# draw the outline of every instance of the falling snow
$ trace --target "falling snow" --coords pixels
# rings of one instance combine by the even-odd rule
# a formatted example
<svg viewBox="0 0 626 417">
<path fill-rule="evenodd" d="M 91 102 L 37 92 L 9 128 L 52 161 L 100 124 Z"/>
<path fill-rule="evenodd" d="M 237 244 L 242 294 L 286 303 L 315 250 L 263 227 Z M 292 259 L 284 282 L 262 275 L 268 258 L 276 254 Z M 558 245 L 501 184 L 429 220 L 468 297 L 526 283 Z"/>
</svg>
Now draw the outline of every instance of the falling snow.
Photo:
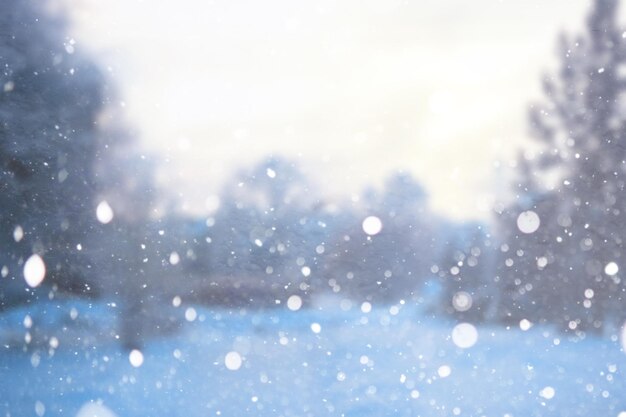
<svg viewBox="0 0 626 417">
<path fill-rule="evenodd" d="M 239 353 L 234 351 L 231 351 L 226 354 L 224 359 L 224 363 L 227 369 L 232 371 L 236 371 L 237 370 L 241 367 L 242 363 L 242 359 Z"/>
<path fill-rule="evenodd" d="M 310 327 L 312 332 L 317 334 L 321 332 L 321 325 L 318 323 L 312 323 Z"/>
<path fill-rule="evenodd" d="M 288 298 L 287 303 L 288 308 L 292 311 L 296 311 L 300 309 L 302 306 L 302 298 L 297 295 L 293 295 Z"/>
<path fill-rule="evenodd" d="M 612 276 L 616 275 L 618 273 L 619 269 L 618 265 L 614 262 L 610 262 L 605 266 L 604 270 L 607 275 Z"/>
<path fill-rule="evenodd" d="M 78 14 L 51 1 L 4 0 L 0 22 L 0 115 L 0 415 L 93 417 L 160 415 L 209 416 L 626 416 L 626 295 L 626 281 L 621 270 L 626 222 L 626 133 L 623 32 L 617 0 L 591 0 L 585 20 L 577 3 L 561 10 L 544 1 L 530 12 L 513 1 L 494 9 L 477 26 L 482 36 L 432 36 L 433 27 L 444 35 L 484 8 L 460 6 L 458 14 L 443 13 L 446 2 L 359 4 L 359 12 L 324 1 L 295 9 L 274 4 L 210 4 L 160 9 L 141 2 L 124 3 L 124 21 L 100 23 L 120 11 L 114 2 L 87 4 Z M 523 61 L 526 76 L 549 62 L 559 68 L 536 82 L 544 91 L 536 102 L 512 81 L 519 96 L 500 93 L 498 72 L 509 73 Z M 565 18 L 573 32 L 561 37 L 556 61 L 541 53 L 526 59 L 537 43 L 496 30 L 513 15 L 518 32 L 549 40 Z M 527 102 L 528 124 L 520 119 Z M 134 49 L 139 41 L 152 46 Z"/>
<path fill-rule="evenodd" d="M 464 349 L 469 348 L 475 345 L 478 339 L 478 333 L 476 329 L 472 324 L 466 323 L 461 323 L 456 325 L 452 331 L 452 339 L 455 345 L 459 347 Z"/>
<path fill-rule="evenodd" d="M 466 292 L 461 291 L 454 294 L 453 298 L 452 303 L 455 309 L 460 312 L 466 311 L 470 309 L 472 305 L 472 300 L 471 295 Z"/>
<path fill-rule="evenodd" d="M 550 386 L 547 386 L 540 391 L 539 395 L 544 398 L 549 400 L 553 398 L 555 396 L 555 392 L 556 393 L 554 388 Z"/>
<path fill-rule="evenodd" d="M 529 210 L 530 211 L 525 211 L 520 214 L 517 219 L 517 226 L 522 233 L 529 234 L 536 232 L 539 228 L 540 224 L 540 219 L 537 213 Z"/>
<path fill-rule="evenodd" d="M 130 364 L 134 367 L 139 367 L 143 364 L 144 360 L 144 357 L 141 351 L 134 349 L 129 354 L 129 359 L 128 357 Z"/>
<path fill-rule="evenodd" d="M 368 235 L 372 236 L 376 235 L 381 232 L 383 226 L 381 221 L 378 217 L 374 216 L 369 216 L 363 220 L 362 224 L 362 228 L 364 232 Z"/>
<path fill-rule="evenodd" d="M 446 378 L 450 376 L 452 372 L 450 366 L 446 365 L 441 365 L 437 370 L 437 374 L 442 378 Z"/>
<path fill-rule="evenodd" d="M 33 288 L 39 286 L 43 281 L 45 277 L 46 273 L 46 266 L 40 255 L 34 254 L 28 258 L 24 265 L 23 272 L 24 278 L 29 286 Z"/>
<path fill-rule="evenodd" d="M 107 224 L 111 222 L 114 216 L 114 213 L 111 207 L 107 201 L 103 201 L 98 204 L 96 211 L 96 216 L 99 222 L 103 224 Z"/>
</svg>

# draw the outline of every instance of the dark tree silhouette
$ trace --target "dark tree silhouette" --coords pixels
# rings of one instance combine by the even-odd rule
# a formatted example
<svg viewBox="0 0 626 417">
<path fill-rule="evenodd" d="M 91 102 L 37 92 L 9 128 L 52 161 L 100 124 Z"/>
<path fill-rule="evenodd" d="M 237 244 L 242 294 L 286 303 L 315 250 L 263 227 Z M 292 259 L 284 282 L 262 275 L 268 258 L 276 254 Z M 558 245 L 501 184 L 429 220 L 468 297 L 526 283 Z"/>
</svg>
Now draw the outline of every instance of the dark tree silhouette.
<svg viewBox="0 0 626 417">
<path fill-rule="evenodd" d="M 605 274 L 605 266 L 612 262 L 623 264 L 623 241 L 626 224 L 626 199 L 624 192 L 626 173 L 626 119 L 624 95 L 626 88 L 626 44 L 616 20 L 619 2 L 615 0 L 596 0 L 583 33 L 574 38 L 562 37 L 559 50 L 560 69 L 557 74 L 544 80 L 545 101 L 533 107 L 529 120 L 542 151 L 535 159 L 529 160 L 520 155 L 521 174 L 516 190 L 516 202 L 501 214 L 498 229 L 504 231 L 502 238 L 505 246 L 499 269 L 499 284 L 505 294 L 501 307 L 503 315 L 516 319 L 524 317 L 542 321 L 559 322 L 570 330 L 600 329 L 610 315 L 616 320 L 621 319 L 624 302 L 624 287 L 619 274 Z M 525 234 L 516 228 L 516 219 L 523 210 L 532 210 L 539 215 L 541 225 L 537 232 Z M 545 186 L 550 176 L 558 179 L 555 187 Z"/>
<path fill-rule="evenodd" d="M 0 305 L 4 306 L 33 297 L 23 290 L 22 262 L 34 253 L 41 255 L 47 267 L 46 286 L 83 293 L 96 291 L 84 272 L 90 261 L 76 248 L 83 242 L 85 234 L 97 226 L 94 214 L 97 189 L 94 167 L 98 159 L 98 134 L 97 117 L 106 101 L 106 86 L 99 71 L 64 34 L 64 21 L 46 10 L 45 3 L 23 0 L 8 0 L 3 3 L 0 18 L 0 154 L 0 265 L 6 283 L 0 288 Z"/>
</svg>

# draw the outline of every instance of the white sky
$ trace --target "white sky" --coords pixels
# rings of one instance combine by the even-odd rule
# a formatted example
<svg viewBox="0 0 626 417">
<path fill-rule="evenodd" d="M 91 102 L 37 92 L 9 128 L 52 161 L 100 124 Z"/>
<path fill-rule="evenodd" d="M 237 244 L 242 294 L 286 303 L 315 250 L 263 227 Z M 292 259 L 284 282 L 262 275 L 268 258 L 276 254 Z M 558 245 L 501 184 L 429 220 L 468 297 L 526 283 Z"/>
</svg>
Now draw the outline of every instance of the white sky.
<svg viewBox="0 0 626 417">
<path fill-rule="evenodd" d="M 559 30 L 581 28 L 591 1 L 587 0 L 426 0 L 407 2 L 392 0 L 295 1 L 289 0 L 68 0 L 75 24 L 72 34 L 80 47 L 94 51 L 103 65 L 111 67 L 131 122 L 139 129 L 145 149 L 171 161 L 161 167 L 160 178 L 186 200 L 189 209 L 202 212 L 205 199 L 216 192 L 232 171 L 273 153 L 299 160 L 304 171 L 325 190 L 338 197 L 359 193 L 366 184 L 378 184 L 398 168 L 410 171 L 427 187 L 433 208 L 442 214 L 462 218 L 484 217 L 487 204 L 506 184 L 493 167 L 496 160 L 509 161 L 527 136 L 526 111 L 531 100 L 540 98 L 540 73 L 553 67 Z"/>
</svg>

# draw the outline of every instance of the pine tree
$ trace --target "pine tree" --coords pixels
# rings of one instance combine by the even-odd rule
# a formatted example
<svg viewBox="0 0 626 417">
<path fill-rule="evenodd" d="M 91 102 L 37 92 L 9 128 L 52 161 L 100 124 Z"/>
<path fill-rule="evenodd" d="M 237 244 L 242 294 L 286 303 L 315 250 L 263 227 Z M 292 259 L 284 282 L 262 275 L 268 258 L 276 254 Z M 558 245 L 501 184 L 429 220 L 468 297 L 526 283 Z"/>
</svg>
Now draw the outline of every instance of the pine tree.
<svg viewBox="0 0 626 417">
<path fill-rule="evenodd" d="M 600 329 L 609 314 L 619 320 L 625 294 L 619 274 L 604 268 L 612 262 L 622 266 L 626 211 L 626 197 L 623 193 L 626 174 L 626 114 L 624 110 L 624 92 L 626 88 L 626 43 L 617 22 L 618 0 L 596 0 L 587 21 L 586 30 L 576 38 L 561 37 L 560 46 L 560 69 L 556 76 L 544 80 L 545 102 L 532 108 L 530 122 L 542 151 L 533 161 L 520 157 L 520 165 L 523 169 L 516 201 L 500 218 L 500 228 L 508 231 L 503 240 L 515 256 L 507 255 L 501 258 L 513 259 L 513 266 L 500 268 L 500 285 L 506 294 L 507 316 L 523 316 L 534 315 L 536 319 L 559 322 L 571 330 Z M 515 220 L 523 210 L 532 210 L 540 216 L 541 224 L 537 232 L 525 234 L 515 228 Z M 559 180 L 553 188 L 545 185 L 550 176 Z"/>
<path fill-rule="evenodd" d="M 15 288 L 20 295 L 30 297 L 23 290 L 22 267 L 23 261 L 36 252 L 43 257 L 47 268 L 46 283 L 62 289 L 88 293 L 94 291 L 82 271 L 89 261 L 77 250 L 86 231 L 96 226 L 94 212 L 95 174 L 92 169 L 98 157 L 98 148 L 96 119 L 106 99 L 104 79 L 94 65 L 80 53 L 73 40 L 64 36 L 64 21 L 47 12 L 45 4 L 28 0 L 5 0 L 0 18 L 0 177 L 0 257 L 0 267 L 6 280 L 0 292 L 0 306 L 15 302 L 11 288 Z"/>
</svg>

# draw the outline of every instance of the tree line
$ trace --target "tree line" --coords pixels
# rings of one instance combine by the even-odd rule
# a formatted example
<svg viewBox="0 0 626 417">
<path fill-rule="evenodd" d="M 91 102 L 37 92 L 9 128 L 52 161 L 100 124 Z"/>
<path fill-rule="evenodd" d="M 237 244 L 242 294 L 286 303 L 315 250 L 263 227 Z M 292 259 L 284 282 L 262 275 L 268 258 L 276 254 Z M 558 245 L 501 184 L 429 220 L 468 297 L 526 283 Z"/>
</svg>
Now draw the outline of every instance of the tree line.
<svg viewBox="0 0 626 417">
<path fill-rule="evenodd" d="M 408 173 L 398 172 L 388 178 L 383 187 L 365 189 L 357 200 L 331 202 L 287 158 L 271 157 L 234 174 L 214 199 L 215 211 L 202 218 L 186 217 L 171 211 L 164 216 L 155 210 L 157 194 L 150 160 L 138 152 L 133 132 L 116 106 L 116 91 L 102 70 L 66 36 L 64 19 L 30 0 L 7 0 L 0 25 L 0 310 L 66 295 L 104 298 L 119 301 L 121 322 L 119 331 L 126 346 L 137 346 L 144 336 L 176 328 L 176 308 L 181 302 L 254 307 L 282 306 L 288 296 L 299 295 L 306 304 L 329 294 L 360 301 L 391 303 L 402 299 L 424 304 L 431 313 L 471 321 L 551 323 L 573 333 L 597 332 L 624 322 L 624 286 L 621 277 L 626 202 L 623 194 L 626 169 L 625 125 L 626 55 L 624 33 L 617 22 L 618 0 L 596 0 L 581 34 L 560 39 L 558 71 L 543 78 L 544 100 L 531 106 L 529 125 L 540 150 L 534 159 L 520 151 L 511 186 L 512 198 L 497 207 L 491 222 L 458 224 L 431 212 L 424 188 Z M 25 264 L 35 254 L 45 262 L 45 281 L 33 288 L 23 279 Z M 373 217 L 383 226 L 373 234 L 363 223 Z"/>
</svg>

